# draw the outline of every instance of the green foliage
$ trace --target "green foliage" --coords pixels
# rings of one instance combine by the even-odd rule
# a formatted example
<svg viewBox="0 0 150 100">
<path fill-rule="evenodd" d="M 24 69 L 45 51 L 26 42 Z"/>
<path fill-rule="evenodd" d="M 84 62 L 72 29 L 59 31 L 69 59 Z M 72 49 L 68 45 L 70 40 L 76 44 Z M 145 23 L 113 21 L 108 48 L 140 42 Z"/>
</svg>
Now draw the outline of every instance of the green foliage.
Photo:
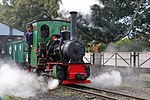
<svg viewBox="0 0 150 100">
<path fill-rule="evenodd" d="M 107 46 L 107 45 L 103 43 L 103 44 L 100 45 L 100 52 L 104 52 L 106 50 Z"/>
<path fill-rule="evenodd" d="M 131 35 L 129 36 L 135 40 L 139 40 L 145 42 L 147 45 L 149 43 L 150 33 L 149 22 L 150 24 L 150 13 L 149 15 L 150 6 L 148 6 L 150 3 L 150 1 L 148 0 L 139 0 L 98 0 L 103 3 L 104 7 L 101 6 L 96 4 L 91 7 L 92 12 L 91 17 L 91 22 L 89 22 L 88 18 L 85 18 L 81 17 L 80 20 L 81 20 L 80 23 L 81 24 L 83 25 L 82 29 L 90 35 L 95 41 L 108 44 L 108 43 L 112 42 L 116 42 L 121 39 L 125 36 L 129 34 Z M 133 22 L 133 24 L 130 23 Z M 139 3 L 142 2 L 141 4 Z M 136 19 L 131 19 L 134 18 Z M 130 28 L 131 25 L 131 30 Z M 138 7 L 139 5 L 139 9 Z"/>
<path fill-rule="evenodd" d="M 56 17 L 57 15 L 57 11 L 59 8 L 59 6 L 58 1 L 60 0 L 42 0 L 44 1 L 38 0 L 15 0 L 10 4 L 12 5 L 5 3 L 3 4 L 5 5 L 1 5 L 1 9 L 2 9 L 0 13 L 0 21 L 1 21 L 8 24 L 13 26 L 19 29 L 25 30 L 24 29 L 25 24 L 26 24 L 31 21 L 35 20 L 39 18 L 43 15 L 46 14 L 50 16 Z"/>
<path fill-rule="evenodd" d="M 108 43 L 116 41 L 122 36 L 123 36 L 125 32 L 127 27 L 128 27 L 128 21 L 126 21 L 122 22 L 121 19 L 127 20 L 127 16 L 130 16 L 134 14 L 134 8 L 136 4 L 131 2 L 134 2 L 135 0 L 132 1 L 128 0 L 102 0 L 104 7 L 105 8 L 103 8 L 96 4 L 91 7 L 92 13 L 92 17 L 91 19 L 95 27 L 97 27 L 101 29 L 96 35 L 103 38 L 103 42 L 106 43 Z"/>
<path fill-rule="evenodd" d="M 149 46 L 150 48 L 150 1 L 148 0 L 144 0 L 144 3 L 141 5 L 137 15 L 134 22 L 134 26 L 133 26 L 131 31 L 130 32 L 130 38 L 135 39 L 133 40 L 140 43 L 140 44 L 148 49 Z"/>
<path fill-rule="evenodd" d="M 124 39 L 119 41 L 115 43 L 114 48 L 116 51 L 123 52 L 135 52 L 146 51 L 150 50 L 150 47 L 148 47 L 142 44 L 143 43 L 138 43 L 135 41 L 128 38 L 126 38 Z"/>
<path fill-rule="evenodd" d="M 2 12 L 0 12 L 0 22 L 2 22 L 2 19 L 3 21 L 1 14 L 2 16 Z M 2 11 L 2 5 L 0 3 L 0 11 Z"/>
<path fill-rule="evenodd" d="M 40 4 L 44 6 L 44 10 L 45 8 L 48 12 L 48 14 L 54 16 L 52 17 L 57 17 L 58 15 L 57 11 L 59 10 L 59 4 L 63 1 L 59 0 L 39 0 Z"/>
<path fill-rule="evenodd" d="M 116 41 L 116 45 L 121 46 L 124 44 L 129 44 L 133 42 L 133 41 L 127 38 L 124 39 L 117 42 Z"/>
</svg>

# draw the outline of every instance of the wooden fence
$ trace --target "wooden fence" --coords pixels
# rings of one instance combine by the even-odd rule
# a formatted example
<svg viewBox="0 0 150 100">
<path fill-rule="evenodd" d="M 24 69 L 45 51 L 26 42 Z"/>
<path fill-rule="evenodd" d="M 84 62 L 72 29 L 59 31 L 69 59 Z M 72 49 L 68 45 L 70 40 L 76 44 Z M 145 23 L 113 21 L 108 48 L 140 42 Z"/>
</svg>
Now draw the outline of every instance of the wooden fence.
<svg viewBox="0 0 150 100">
<path fill-rule="evenodd" d="M 101 65 L 116 66 L 132 67 L 150 68 L 150 52 L 113 52 L 115 53 L 107 52 L 102 52 L 100 53 L 86 53 L 85 58 L 84 56 L 84 61 L 88 63 L 90 63 L 94 65 Z"/>
</svg>

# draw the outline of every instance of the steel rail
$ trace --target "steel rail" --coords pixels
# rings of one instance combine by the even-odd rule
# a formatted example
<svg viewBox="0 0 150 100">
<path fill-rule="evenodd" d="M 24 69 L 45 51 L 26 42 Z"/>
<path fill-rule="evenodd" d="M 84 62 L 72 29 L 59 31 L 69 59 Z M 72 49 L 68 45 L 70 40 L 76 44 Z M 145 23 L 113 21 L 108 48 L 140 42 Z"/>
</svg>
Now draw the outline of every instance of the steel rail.
<svg viewBox="0 0 150 100">
<path fill-rule="evenodd" d="M 114 95 L 119 96 L 120 96 L 133 99 L 133 100 L 137 99 L 135 100 L 146 100 L 146 99 L 138 97 L 133 96 L 126 94 L 118 92 L 108 90 L 102 89 L 97 89 L 92 87 L 80 85 L 68 85 L 65 87 L 74 88 L 81 91 L 81 92 L 85 90 L 80 90 L 83 89 L 89 89 L 101 92 L 108 93 L 106 95 L 108 94 L 114 96 Z M 110 97 L 113 99 L 111 100 L 118 100 L 118 99 L 114 97 Z M 98 96 L 97 93 L 94 93 L 94 94 Z M 108 97 L 109 99 L 109 96 L 106 96 L 106 98 Z M 101 96 L 100 94 L 99 96 Z M 102 96 L 104 96 L 103 94 Z"/>
<path fill-rule="evenodd" d="M 86 91 L 87 90 L 78 89 L 73 87 L 67 86 L 62 85 L 62 86 L 76 91 L 83 92 L 89 94 L 90 94 L 100 97 L 104 99 L 115 100 L 119 100 L 117 99 L 116 98 L 104 95 L 98 93 Z"/>
</svg>

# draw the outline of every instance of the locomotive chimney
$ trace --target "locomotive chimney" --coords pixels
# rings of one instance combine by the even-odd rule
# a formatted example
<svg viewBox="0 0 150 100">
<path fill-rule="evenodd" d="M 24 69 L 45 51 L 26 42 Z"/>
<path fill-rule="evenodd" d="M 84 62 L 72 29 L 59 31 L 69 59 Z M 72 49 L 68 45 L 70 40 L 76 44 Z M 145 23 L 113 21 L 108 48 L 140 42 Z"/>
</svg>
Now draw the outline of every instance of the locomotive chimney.
<svg viewBox="0 0 150 100">
<path fill-rule="evenodd" d="M 76 20 L 77 14 L 77 12 L 73 11 L 74 12 L 70 12 L 71 16 L 71 35 L 70 40 L 77 40 L 76 31 L 76 27 L 77 21 L 76 23 L 77 18 Z"/>
</svg>

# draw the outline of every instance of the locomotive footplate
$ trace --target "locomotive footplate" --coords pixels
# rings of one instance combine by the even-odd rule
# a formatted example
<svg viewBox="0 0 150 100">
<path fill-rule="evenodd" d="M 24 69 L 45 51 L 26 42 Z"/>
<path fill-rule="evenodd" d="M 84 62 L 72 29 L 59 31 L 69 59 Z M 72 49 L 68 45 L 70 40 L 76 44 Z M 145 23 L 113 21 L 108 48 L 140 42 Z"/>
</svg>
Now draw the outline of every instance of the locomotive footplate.
<svg viewBox="0 0 150 100">
<path fill-rule="evenodd" d="M 85 81 L 79 80 L 65 80 L 61 83 L 64 84 L 78 84 L 82 83 L 80 84 L 87 83 L 91 83 L 91 81 L 89 80 L 83 80 Z"/>
</svg>

